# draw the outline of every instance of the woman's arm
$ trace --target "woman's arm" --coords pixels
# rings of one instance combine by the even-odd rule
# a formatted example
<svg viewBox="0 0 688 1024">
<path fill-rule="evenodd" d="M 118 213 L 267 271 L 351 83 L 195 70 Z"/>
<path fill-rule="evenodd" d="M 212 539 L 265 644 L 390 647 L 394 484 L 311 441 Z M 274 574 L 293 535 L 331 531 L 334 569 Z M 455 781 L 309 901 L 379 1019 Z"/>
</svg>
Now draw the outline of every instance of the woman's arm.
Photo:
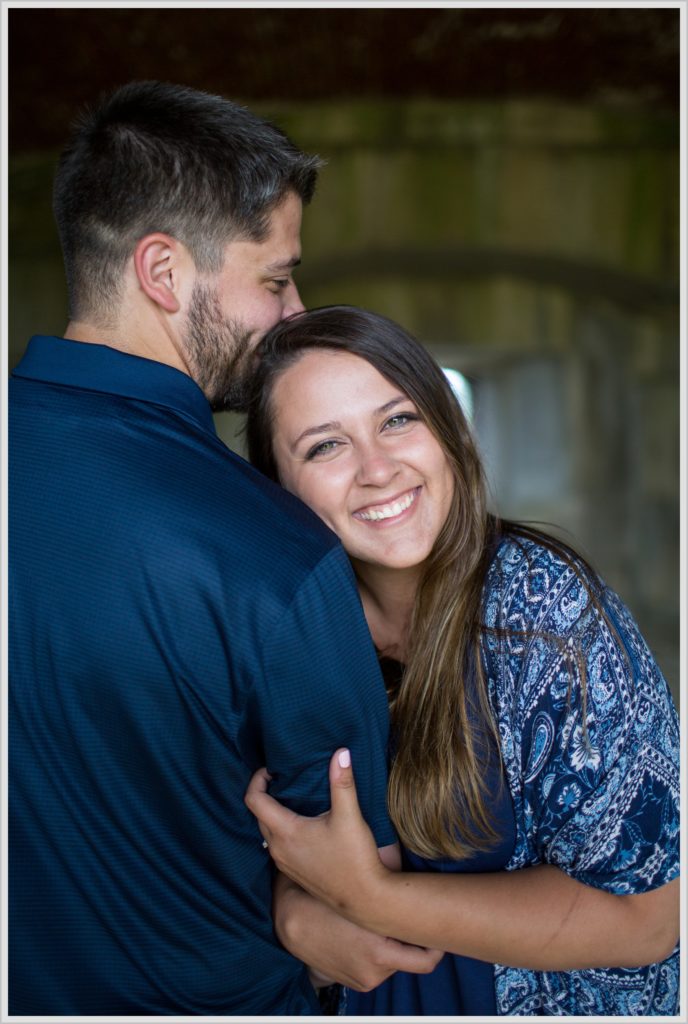
<svg viewBox="0 0 688 1024">
<path fill-rule="evenodd" d="M 551 865 L 541 865 L 516 871 L 469 875 L 409 874 L 394 876 L 386 872 L 360 889 L 354 899 L 347 897 L 340 911 L 363 927 L 384 931 L 406 941 L 431 942 L 449 951 L 483 960 L 542 971 L 570 970 L 597 967 L 637 967 L 665 959 L 674 949 L 679 933 L 679 879 L 649 893 L 620 896 L 582 884 Z"/>
<path fill-rule="evenodd" d="M 376 987 L 398 970 L 414 973 L 431 973 L 444 954 L 440 951 L 423 949 L 387 938 L 361 928 L 337 914 L 326 905 L 310 895 L 282 874 L 278 872 L 274 888 L 273 911 L 276 933 L 282 944 L 288 951 L 308 965 L 312 983 L 317 987 L 338 982 L 358 991 L 368 991 Z"/>
<path fill-rule="evenodd" d="M 580 883 L 553 866 L 541 865 L 512 872 L 455 875 L 390 872 L 380 861 L 373 838 L 359 812 L 351 769 L 340 765 L 336 754 L 331 765 L 332 810 L 318 819 L 303 818 L 281 807 L 267 793 L 265 779 L 255 775 L 247 794 L 247 804 L 259 820 L 279 869 L 357 926 L 413 944 L 438 948 L 492 962 L 538 970 L 566 970 L 590 967 L 636 967 L 664 959 L 673 950 L 679 934 L 678 879 L 645 894 L 618 896 Z"/>
</svg>

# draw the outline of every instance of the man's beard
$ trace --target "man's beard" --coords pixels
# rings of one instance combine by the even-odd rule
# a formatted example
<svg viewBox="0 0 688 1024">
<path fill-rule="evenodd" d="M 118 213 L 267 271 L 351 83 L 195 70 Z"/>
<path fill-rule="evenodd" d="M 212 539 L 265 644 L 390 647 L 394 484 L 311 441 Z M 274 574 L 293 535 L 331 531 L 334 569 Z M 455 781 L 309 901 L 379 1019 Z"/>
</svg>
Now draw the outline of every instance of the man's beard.
<svg viewBox="0 0 688 1024">
<path fill-rule="evenodd" d="M 225 317 L 216 290 L 195 283 L 190 302 L 185 333 L 183 339 L 192 377 L 203 391 L 213 410 L 232 410 L 245 411 L 255 364 L 253 333 L 238 321 Z"/>
</svg>

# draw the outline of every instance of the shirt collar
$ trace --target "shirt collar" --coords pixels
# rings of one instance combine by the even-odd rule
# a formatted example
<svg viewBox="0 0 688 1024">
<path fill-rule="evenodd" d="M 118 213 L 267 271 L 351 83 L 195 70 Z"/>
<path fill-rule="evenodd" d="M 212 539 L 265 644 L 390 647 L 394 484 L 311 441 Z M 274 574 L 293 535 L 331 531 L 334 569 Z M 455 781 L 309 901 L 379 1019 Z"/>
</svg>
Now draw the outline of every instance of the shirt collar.
<svg viewBox="0 0 688 1024">
<path fill-rule="evenodd" d="M 126 353 L 104 345 L 80 342 L 53 336 L 32 336 L 23 358 L 13 371 L 13 376 L 117 395 L 171 408 L 194 420 L 206 430 L 216 434 L 211 408 L 202 391 L 192 379 L 181 371 L 162 363 Z"/>
</svg>

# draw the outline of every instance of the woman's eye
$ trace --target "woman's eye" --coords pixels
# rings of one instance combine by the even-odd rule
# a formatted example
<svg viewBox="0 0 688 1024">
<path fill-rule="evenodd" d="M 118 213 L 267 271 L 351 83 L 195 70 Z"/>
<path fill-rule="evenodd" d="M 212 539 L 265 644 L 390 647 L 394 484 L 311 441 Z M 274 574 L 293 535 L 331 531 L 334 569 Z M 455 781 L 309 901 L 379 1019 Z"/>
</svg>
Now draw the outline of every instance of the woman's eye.
<svg viewBox="0 0 688 1024">
<path fill-rule="evenodd" d="M 419 417 L 409 412 L 410 413 L 398 413 L 388 419 L 385 423 L 385 428 L 389 428 L 394 429 L 406 426 L 411 422 L 417 421 Z"/>
<path fill-rule="evenodd" d="M 290 283 L 289 279 L 272 279 L 271 284 L 275 289 L 277 291 L 285 289 Z"/>
<path fill-rule="evenodd" d="M 310 460 L 319 456 L 329 454 L 337 448 L 339 447 L 339 442 L 332 440 L 328 440 L 319 443 L 308 451 L 305 459 Z"/>
</svg>

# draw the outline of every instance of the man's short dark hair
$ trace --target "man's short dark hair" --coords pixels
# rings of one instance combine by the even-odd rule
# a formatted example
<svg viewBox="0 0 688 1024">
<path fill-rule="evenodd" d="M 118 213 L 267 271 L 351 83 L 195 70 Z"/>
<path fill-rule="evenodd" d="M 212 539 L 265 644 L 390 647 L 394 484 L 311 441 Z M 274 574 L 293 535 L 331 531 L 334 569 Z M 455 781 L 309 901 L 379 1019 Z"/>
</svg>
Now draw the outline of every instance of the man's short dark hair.
<svg viewBox="0 0 688 1024">
<path fill-rule="evenodd" d="M 74 133 L 60 159 L 54 184 L 54 211 L 64 255 L 71 318 L 104 317 L 116 307 L 121 274 L 139 239 L 156 230 L 169 234 L 187 246 L 200 272 L 215 272 L 221 268 L 224 248 L 233 237 L 261 241 L 267 232 L 270 213 L 290 191 L 307 204 L 313 195 L 320 159 L 300 152 L 280 129 L 227 99 L 178 85 L 148 81 L 130 83 L 116 90 L 93 109 L 86 110 L 76 122 Z"/>
</svg>

